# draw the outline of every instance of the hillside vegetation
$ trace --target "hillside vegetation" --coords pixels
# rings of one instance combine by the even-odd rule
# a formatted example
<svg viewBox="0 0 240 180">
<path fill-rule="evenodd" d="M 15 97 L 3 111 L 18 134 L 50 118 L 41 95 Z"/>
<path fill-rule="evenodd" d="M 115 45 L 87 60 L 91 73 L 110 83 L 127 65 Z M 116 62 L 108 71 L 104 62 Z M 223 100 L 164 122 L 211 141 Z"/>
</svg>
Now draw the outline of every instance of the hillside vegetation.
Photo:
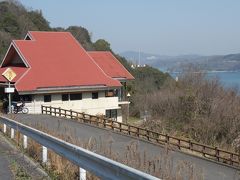
<svg viewBox="0 0 240 180">
<path fill-rule="evenodd" d="M 199 142 L 215 146 L 220 146 L 223 148 L 228 148 L 232 150 L 240 145 L 240 112 L 240 99 L 238 90 L 233 88 L 231 89 L 225 89 L 219 81 L 218 79 L 214 79 L 210 80 L 206 78 L 206 74 L 199 72 L 197 74 L 195 70 L 189 69 L 180 76 L 178 82 L 171 81 L 171 83 L 164 85 L 160 90 L 152 92 L 147 95 L 140 95 L 136 102 L 138 110 L 148 111 L 151 116 L 142 126 L 146 127 L 155 131 L 162 132 L 178 136 L 188 137 L 189 138 Z M 236 141 L 238 141 L 238 145 L 236 145 Z"/>
<path fill-rule="evenodd" d="M 71 26 L 65 29 L 60 27 L 56 28 L 51 28 L 48 21 L 43 17 L 41 10 L 26 10 L 26 8 L 16 1 L 4 1 L 0 3 L 0 58 L 2 59 L 12 39 L 23 39 L 28 31 L 68 31 L 72 33 L 78 41 L 82 44 L 85 49 L 90 50 L 94 49 L 94 45 L 91 41 L 91 38 L 88 32 L 85 28 L 76 26 Z"/>
</svg>

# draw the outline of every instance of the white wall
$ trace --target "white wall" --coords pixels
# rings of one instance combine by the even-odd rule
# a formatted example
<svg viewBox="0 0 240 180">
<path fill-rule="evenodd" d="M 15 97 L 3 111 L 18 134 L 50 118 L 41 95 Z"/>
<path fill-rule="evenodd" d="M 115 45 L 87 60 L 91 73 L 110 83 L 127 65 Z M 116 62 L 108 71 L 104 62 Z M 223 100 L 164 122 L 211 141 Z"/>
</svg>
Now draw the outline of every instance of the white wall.
<svg viewBox="0 0 240 180">
<path fill-rule="evenodd" d="M 123 110 L 119 109 L 117 111 L 117 120 L 118 122 L 122 122 L 122 111 Z"/>
<path fill-rule="evenodd" d="M 75 111 L 82 112 L 84 112 L 88 114 L 96 115 L 98 114 L 105 115 L 106 108 L 107 109 L 118 109 L 118 116 L 117 121 L 122 121 L 121 113 L 121 109 L 118 105 L 118 97 L 105 97 L 105 93 L 106 92 L 102 91 L 98 93 L 98 99 L 92 99 L 92 92 L 83 92 L 82 95 L 82 100 L 76 100 L 62 101 L 62 94 L 51 94 L 51 102 L 44 102 L 44 95 L 33 95 L 32 100 L 34 100 L 30 103 L 26 103 L 26 107 L 28 107 L 29 111 L 29 113 L 33 114 L 37 114 L 41 113 L 41 105 L 51 106 L 56 107 L 61 107 L 61 108 L 70 110 L 71 109 Z"/>
</svg>

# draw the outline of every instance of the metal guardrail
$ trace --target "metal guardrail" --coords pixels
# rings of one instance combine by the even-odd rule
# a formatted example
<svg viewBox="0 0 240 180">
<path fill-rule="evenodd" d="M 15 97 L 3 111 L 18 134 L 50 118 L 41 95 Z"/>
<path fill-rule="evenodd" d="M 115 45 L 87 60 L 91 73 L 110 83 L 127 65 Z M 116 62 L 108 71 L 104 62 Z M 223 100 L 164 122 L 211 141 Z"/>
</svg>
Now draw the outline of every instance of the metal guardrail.
<svg viewBox="0 0 240 180">
<path fill-rule="evenodd" d="M 149 179 L 153 180 L 157 180 L 158 178 L 145 173 L 117 162 L 82 148 L 67 142 L 35 129 L 15 121 L 5 117 L 0 117 L 0 122 L 31 138 L 36 141 L 40 144 L 52 150 L 59 155 L 64 157 L 75 164 L 91 172 L 101 178 L 106 179 L 134 179 L 145 180 Z"/>
<path fill-rule="evenodd" d="M 168 144 L 178 148 L 180 150 L 188 150 L 192 151 L 196 155 L 200 156 L 220 162 L 237 167 L 240 167 L 240 154 L 228 151 L 220 148 L 207 145 L 196 142 L 186 139 L 176 137 L 165 134 L 152 131 L 147 129 L 134 126 L 124 123 L 122 123 L 103 117 L 96 116 L 65 109 L 57 108 L 49 106 L 41 106 L 42 114 L 48 114 L 54 116 L 59 116 L 73 119 L 82 122 L 96 125 L 96 126 L 113 130 L 114 131 L 126 134 L 147 140 L 148 141 L 160 144 Z"/>
</svg>

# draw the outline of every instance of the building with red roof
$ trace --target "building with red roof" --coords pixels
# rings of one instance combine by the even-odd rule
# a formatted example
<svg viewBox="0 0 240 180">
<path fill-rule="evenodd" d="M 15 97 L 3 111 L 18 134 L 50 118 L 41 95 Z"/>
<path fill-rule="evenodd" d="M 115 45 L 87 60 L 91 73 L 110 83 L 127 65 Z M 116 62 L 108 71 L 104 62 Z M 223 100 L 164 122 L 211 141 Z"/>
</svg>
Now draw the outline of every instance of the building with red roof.
<svg viewBox="0 0 240 180">
<path fill-rule="evenodd" d="M 50 105 L 74 110 L 92 114 L 98 114 L 109 115 L 109 111 L 116 118 L 118 117 L 121 121 L 121 108 L 119 100 L 123 100 L 124 89 L 126 85 L 126 81 L 135 79 L 133 77 L 115 57 L 109 52 L 86 52 L 76 39 L 68 32 L 39 32 L 29 31 L 24 40 L 13 40 L 0 66 L 1 75 L 7 68 L 11 68 L 17 75 L 10 83 L 14 86 L 16 91 L 12 99 L 22 98 L 26 100 L 31 113 L 40 113 L 40 109 L 41 105 Z M 2 76 L 0 76 L 0 83 L 4 85 L 8 81 Z"/>
</svg>

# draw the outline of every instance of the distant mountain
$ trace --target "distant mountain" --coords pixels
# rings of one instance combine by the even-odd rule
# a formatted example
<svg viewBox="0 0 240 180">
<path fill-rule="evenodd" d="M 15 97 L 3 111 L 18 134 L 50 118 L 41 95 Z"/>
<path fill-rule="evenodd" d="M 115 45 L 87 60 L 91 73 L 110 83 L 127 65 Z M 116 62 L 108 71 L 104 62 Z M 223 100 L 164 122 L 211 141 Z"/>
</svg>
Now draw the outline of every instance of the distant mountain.
<svg viewBox="0 0 240 180">
<path fill-rule="evenodd" d="M 239 54 L 217 55 L 208 56 L 194 55 L 187 55 L 171 56 L 155 54 L 140 52 L 141 53 L 134 51 L 127 51 L 119 54 L 123 56 L 127 59 L 134 64 L 139 64 L 139 61 L 141 65 L 145 64 L 156 67 L 162 70 L 167 71 L 177 71 L 183 67 L 189 64 L 192 64 L 198 67 L 203 70 L 214 71 L 239 71 L 240 69 L 240 52 Z"/>
</svg>

